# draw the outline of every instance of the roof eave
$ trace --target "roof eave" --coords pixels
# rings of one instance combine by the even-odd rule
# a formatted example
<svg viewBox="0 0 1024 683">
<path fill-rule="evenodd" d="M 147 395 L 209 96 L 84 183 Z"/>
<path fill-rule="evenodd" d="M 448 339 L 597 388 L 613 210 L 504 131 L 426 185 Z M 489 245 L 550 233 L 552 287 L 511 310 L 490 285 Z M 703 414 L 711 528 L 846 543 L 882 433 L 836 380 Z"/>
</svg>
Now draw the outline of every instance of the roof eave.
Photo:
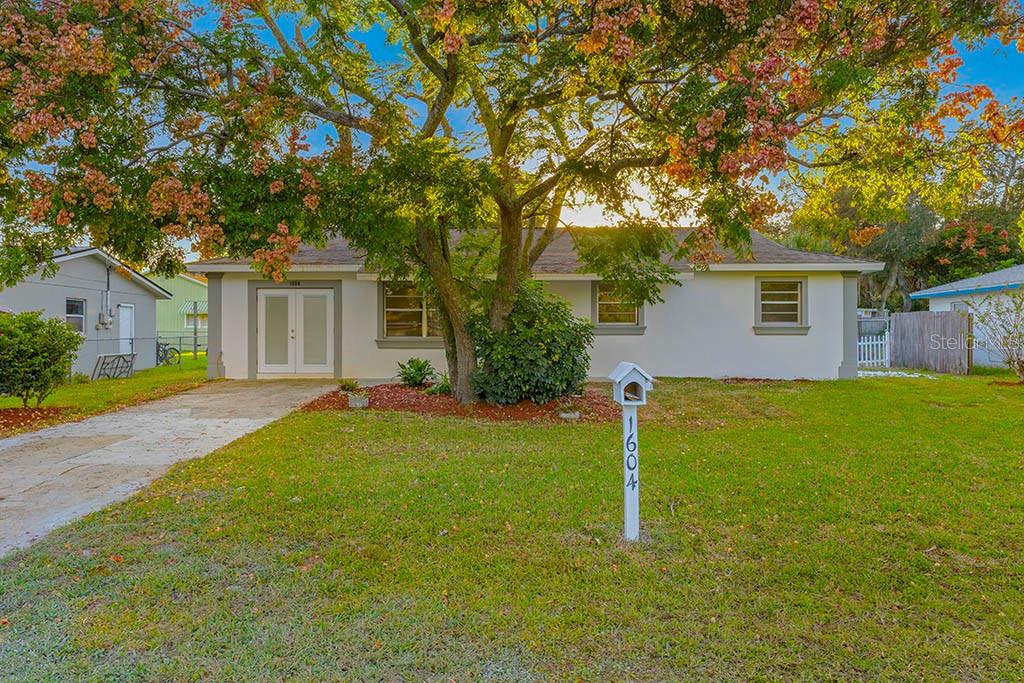
<svg viewBox="0 0 1024 683">
<path fill-rule="evenodd" d="M 206 264 L 199 262 L 186 265 L 186 271 L 194 273 L 250 273 L 254 272 L 250 264 Z M 363 266 L 351 264 L 342 265 L 322 264 L 297 264 L 288 268 L 288 272 L 359 272 Z"/>
<path fill-rule="evenodd" d="M 748 263 L 712 264 L 708 266 L 708 270 L 715 272 L 754 272 L 759 271 L 782 272 L 858 272 L 865 273 L 882 271 L 885 267 L 885 263 L 875 262 L 861 262 L 852 261 L 839 263 L 762 263 L 752 262 Z"/>
<path fill-rule="evenodd" d="M 98 248 L 86 248 L 64 254 L 53 259 L 55 263 L 67 261 L 87 256 L 96 256 L 102 260 L 109 266 L 120 267 L 127 271 L 130 275 L 132 280 L 141 286 L 152 291 L 157 299 L 172 299 L 173 295 L 168 291 L 132 268 Z"/>
<path fill-rule="evenodd" d="M 910 298 L 915 300 L 977 294 L 996 292 L 1021 288 L 1024 283 L 1001 283 L 999 284 L 968 288 L 937 291 L 924 290 L 910 294 Z"/>
</svg>

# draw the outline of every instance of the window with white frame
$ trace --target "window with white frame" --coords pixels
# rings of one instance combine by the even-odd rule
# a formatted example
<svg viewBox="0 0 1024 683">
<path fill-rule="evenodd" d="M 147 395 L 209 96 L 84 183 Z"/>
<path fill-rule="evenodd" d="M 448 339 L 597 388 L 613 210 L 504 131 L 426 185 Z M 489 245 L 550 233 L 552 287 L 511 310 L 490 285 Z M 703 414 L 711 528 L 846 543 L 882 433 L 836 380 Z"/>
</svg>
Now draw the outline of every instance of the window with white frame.
<svg viewBox="0 0 1024 683">
<path fill-rule="evenodd" d="M 772 279 L 759 279 L 758 286 L 758 325 L 800 326 L 805 325 L 804 316 L 804 293 L 805 282 L 801 279 Z"/>
<path fill-rule="evenodd" d="M 85 334 L 86 301 L 84 299 L 68 298 L 66 301 L 66 313 L 65 318 L 67 323 L 80 333 Z"/>
<path fill-rule="evenodd" d="M 430 338 L 437 338 L 442 335 L 436 309 L 428 305 L 424 297 L 418 292 L 412 283 L 390 282 L 383 285 L 384 294 L 383 315 L 383 332 L 385 338 L 411 337 Z"/>
<path fill-rule="evenodd" d="M 615 291 L 614 284 L 602 282 L 597 284 L 596 291 L 596 316 L 595 323 L 602 325 L 635 326 L 640 325 L 640 311 L 639 307 L 623 301 L 621 296 Z"/>
<path fill-rule="evenodd" d="M 191 313 L 185 313 L 185 329 L 193 329 L 195 322 L 199 329 L 208 329 L 208 314 L 204 313 L 195 314 Z"/>
</svg>

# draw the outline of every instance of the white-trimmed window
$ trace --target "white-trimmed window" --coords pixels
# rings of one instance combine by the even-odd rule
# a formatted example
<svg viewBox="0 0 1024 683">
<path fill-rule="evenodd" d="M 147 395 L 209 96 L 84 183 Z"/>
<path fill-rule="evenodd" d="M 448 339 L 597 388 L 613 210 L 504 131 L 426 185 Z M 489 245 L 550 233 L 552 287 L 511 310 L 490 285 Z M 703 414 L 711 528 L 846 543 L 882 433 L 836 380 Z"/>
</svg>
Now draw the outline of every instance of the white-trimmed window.
<svg viewBox="0 0 1024 683">
<path fill-rule="evenodd" d="M 764 326 L 805 326 L 805 279 L 762 278 L 758 280 L 757 324 Z"/>
<path fill-rule="evenodd" d="M 623 302 L 621 296 L 617 294 L 612 283 L 599 282 L 596 287 L 595 323 L 599 325 L 632 326 L 637 326 L 641 324 L 640 308 L 634 305 Z"/>
<path fill-rule="evenodd" d="M 204 313 L 195 314 L 191 313 L 185 313 L 185 329 L 193 329 L 193 324 L 194 320 L 198 322 L 197 329 L 208 329 L 208 314 Z"/>
<path fill-rule="evenodd" d="M 85 332 L 86 301 L 84 299 L 72 298 L 66 299 L 66 313 L 65 318 L 67 323 L 84 336 Z"/>
<path fill-rule="evenodd" d="M 383 283 L 383 337 L 388 338 L 440 338 L 441 330 L 436 309 L 429 306 L 424 298 L 411 283 L 399 282 Z"/>
</svg>

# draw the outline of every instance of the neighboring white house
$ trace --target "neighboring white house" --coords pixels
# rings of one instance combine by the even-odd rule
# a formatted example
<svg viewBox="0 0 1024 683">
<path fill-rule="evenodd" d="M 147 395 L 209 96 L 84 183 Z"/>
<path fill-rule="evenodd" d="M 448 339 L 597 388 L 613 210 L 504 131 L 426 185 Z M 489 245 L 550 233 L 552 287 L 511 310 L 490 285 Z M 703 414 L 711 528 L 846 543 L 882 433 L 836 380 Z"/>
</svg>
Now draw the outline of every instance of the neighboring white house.
<svg viewBox="0 0 1024 683">
<path fill-rule="evenodd" d="M 54 276 L 45 278 L 38 272 L 14 286 L 0 291 L 0 308 L 11 312 L 42 311 L 44 316 L 63 319 L 84 335 L 85 339 L 73 367 L 73 371 L 90 374 L 95 364 L 96 356 L 101 353 L 137 353 L 135 369 L 154 367 L 156 354 L 156 300 L 171 298 L 170 293 L 113 257 L 96 248 L 83 248 L 57 254 L 53 260 L 59 269 Z"/>
<path fill-rule="evenodd" d="M 635 361 L 656 376 L 795 378 L 831 379 L 857 376 L 857 299 L 859 274 L 881 270 L 884 264 L 788 249 L 754 232 L 751 260 L 741 260 L 731 253 L 705 271 L 694 271 L 686 262 L 672 262 L 682 283 L 662 288 L 663 303 L 636 308 L 617 302 L 611 290 L 595 276 L 581 272 L 569 231 L 563 231 L 537 260 L 533 274 L 551 292 L 566 298 L 576 315 L 592 319 L 596 328 L 589 373 L 604 378 L 621 360 Z M 431 311 L 408 283 L 380 282 L 376 273 L 365 270 L 363 255 L 338 238 L 323 248 L 301 247 L 294 257 L 288 281 L 275 284 L 253 271 L 249 261 L 223 258 L 190 264 L 189 270 L 209 277 L 209 376 L 233 378 L 270 378 L 301 375 L 372 379 L 393 377 L 397 363 L 413 356 L 426 357 L 441 369 L 445 359 Z"/>
<path fill-rule="evenodd" d="M 1024 286 L 1024 265 L 1018 265 L 974 277 L 964 279 L 915 292 L 910 295 L 912 299 L 928 301 L 929 311 L 947 311 L 951 310 L 969 313 L 972 306 L 980 306 L 988 297 L 1005 296 L 1009 292 Z M 992 345 L 988 343 L 984 330 L 975 329 L 976 340 L 973 351 L 973 362 L 977 365 L 1003 365 L 1002 361 L 998 353 L 992 350 Z"/>
</svg>

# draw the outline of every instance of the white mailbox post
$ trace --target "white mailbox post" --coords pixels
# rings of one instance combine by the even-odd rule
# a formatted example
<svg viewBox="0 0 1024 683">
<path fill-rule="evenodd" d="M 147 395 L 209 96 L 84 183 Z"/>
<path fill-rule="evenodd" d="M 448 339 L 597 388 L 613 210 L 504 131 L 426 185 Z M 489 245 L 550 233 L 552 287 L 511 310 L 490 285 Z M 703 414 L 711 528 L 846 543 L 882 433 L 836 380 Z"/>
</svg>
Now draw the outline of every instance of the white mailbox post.
<svg viewBox="0 0 1024 683">
<path fill-rule="evenodd" d="M 653 389 L 653 377 L 634 363 L 621 361 L 607 378 L 613 383 L 613 397 L 622 407 L 623 441 L 624 507 L 624 538 L 629 541 L 636 541 L 639 537 L 639 482 L 637 428 L 637 406 L 646 405 L 646 393 Z"/>
</svg>

